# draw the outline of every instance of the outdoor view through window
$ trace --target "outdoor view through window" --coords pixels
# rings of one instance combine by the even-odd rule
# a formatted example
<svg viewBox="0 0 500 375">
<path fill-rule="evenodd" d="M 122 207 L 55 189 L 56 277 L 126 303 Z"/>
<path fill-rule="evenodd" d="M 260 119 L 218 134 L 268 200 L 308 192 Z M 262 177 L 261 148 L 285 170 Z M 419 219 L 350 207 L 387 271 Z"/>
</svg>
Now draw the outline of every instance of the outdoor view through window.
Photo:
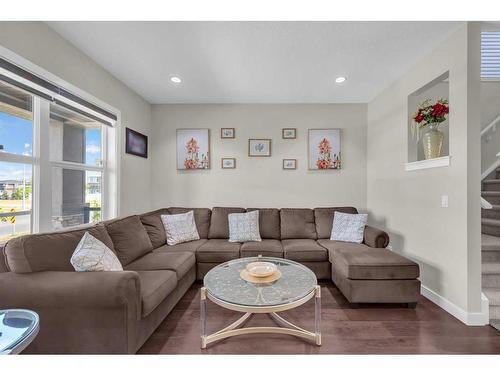
<svg viewBox="0 0 500 375">
<path fill-rule="evenodd" d="M 33 123 L 32 100 L 31 96 L 9 85 L 0 83 L 0 243 L 14 236 L 29 233 L 31 229 L 31 221 L 33 174 Z"/>
</svg>

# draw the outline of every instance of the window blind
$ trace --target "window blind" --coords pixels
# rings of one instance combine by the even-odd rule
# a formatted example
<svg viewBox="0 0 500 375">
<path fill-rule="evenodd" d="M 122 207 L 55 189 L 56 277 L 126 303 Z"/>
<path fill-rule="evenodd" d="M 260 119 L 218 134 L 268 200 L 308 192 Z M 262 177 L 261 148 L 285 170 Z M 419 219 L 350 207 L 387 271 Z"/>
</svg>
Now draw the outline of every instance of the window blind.
<svg viewBox="0 0 500 375">
<path fill-rule="evenodd" d="M 481 78 L 500 78 L 500 31 L 498 32 L 481 32 Z"/>
<path fill-rule="evenodd" d="M 86 108 L 107 118 L 107 120 L 96 116 L 77 108 L 66 102 L 61 101 L 51 95 L 24 84 L 2 74 L 0 74 L 0 80 L 22 89 L 33 94 L 56 103 L 95 120 L 107 125 L 112 126 L 113 122 L 117 120 L 117 116 L 115 114 L 108 111 L 68 91 L 63 88 L 32 73 L 0 57 L 0 67 L 32 83 L 49 91 L 54 95 L 58 95 L 70 101 Z"/>
</svg>

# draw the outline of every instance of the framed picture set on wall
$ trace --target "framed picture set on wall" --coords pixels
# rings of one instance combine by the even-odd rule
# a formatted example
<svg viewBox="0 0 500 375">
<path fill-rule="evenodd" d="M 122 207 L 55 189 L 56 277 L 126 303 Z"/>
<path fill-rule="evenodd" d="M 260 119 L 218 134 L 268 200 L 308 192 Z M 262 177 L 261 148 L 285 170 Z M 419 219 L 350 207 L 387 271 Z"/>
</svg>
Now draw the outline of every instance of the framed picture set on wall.
<svg viewBox="0 0 500 375">
<path fill-rule="evenodd" d="M 209 129 L 205 128 L 198 129 L 177 129 L 177 137 L 176 141 L 177 155 L 177 170 L 187 170 L 210 169 L 210 157 L 209 159 L 210 152 Z"/>
<path fill-rule="evenodd" d="M 147 136 L 129 128 L 126 128 L 126 146 L 125 151 L 126 153 L 145 158 L 148 158 L 148 138 Z"/>
<path fill-rule="evenodd" d="M 251 157 L 270 157 L 271 155 L 271 139 L 249 139 L 248 146 L 248 156 Z"/>
<path fill-rule="evenodd" d="M 308 169 L 313 170 L 336 170 L 341 169 L 341 133 L 340 129 L 309 129 L 308 134 Z"/>
</svg>

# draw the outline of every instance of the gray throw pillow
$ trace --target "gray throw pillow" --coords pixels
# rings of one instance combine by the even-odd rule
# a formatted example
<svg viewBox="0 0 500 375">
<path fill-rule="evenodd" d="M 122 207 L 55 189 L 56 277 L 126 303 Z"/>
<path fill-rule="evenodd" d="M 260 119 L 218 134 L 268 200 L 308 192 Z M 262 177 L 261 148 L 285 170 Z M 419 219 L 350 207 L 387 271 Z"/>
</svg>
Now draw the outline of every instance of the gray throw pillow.
<svg viewBox="0 0 500 375">
<path fill-rule="evenodd" d="M 161 215 L 161 219 L 163 223 L 165 229 L 167 241 L 167 245 L 175 245 L 180 243 L 187 242 L 200 239 L 199 235 L 194 218 L 194 211 L 190 211 L 185 213 L 169 215 Z"/>
<path fill-rule="evenodd" d="M 364 229 L 366 225 L 368 214 L 349 214 L 336 211 L 334 215 L 331 235 L 330 240 L 358 243 L 363 243 L 364 233 Z"/>
<path fill-rule="evenodd" d="M 259 211 L 253 211 L 246 213 L 238 213 L 228 214 L 229 230 L 229 242 L 239 242 L 262 241 L 260 236 L 259 227 Z"/>
<path fill-rule="evenodd" d="M 71 263 L 76 271 L 80 272 L 93 271 L 123 271 L 123 267 L 114 252 L 110 249 L 102 242 L 93 236 L 89 232 L 85 232 L 82 238 L 78 244 L 70 260 Z"/>
</svg>

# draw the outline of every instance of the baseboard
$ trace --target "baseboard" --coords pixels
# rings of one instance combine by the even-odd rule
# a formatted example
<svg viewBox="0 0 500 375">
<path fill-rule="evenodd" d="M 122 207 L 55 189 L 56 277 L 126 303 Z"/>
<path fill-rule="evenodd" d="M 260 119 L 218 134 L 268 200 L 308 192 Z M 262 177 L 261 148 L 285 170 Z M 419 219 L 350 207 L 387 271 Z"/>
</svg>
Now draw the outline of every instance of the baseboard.
<svg viewBox="0 0 500 375">
<path fill-rule="evenodd" d="M 435 292 L 422 284 L 421 289 L 421 294 L 428 299 L 467 325 L 472 326 L 483 326 L 489 324 L 489 302 L 486 296 L 482 292 L 481 297 L 481 312 L 468 312 Z"/>
</svg>

